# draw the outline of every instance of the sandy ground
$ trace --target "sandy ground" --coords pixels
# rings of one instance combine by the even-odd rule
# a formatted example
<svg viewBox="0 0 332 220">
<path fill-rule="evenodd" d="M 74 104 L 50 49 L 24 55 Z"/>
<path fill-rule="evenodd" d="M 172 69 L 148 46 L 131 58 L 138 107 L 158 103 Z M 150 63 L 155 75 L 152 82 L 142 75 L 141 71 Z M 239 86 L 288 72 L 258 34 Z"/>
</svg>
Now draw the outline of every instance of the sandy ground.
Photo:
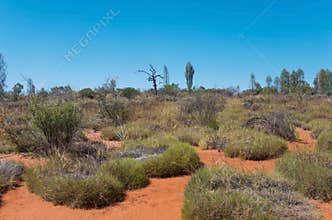
<svg viewBox="0 0 332 220">
<path fill-rule="evenodd" d="M 37 165 L 44 163 L 45 163 L 45 159 L 39 158 L 34 157 L 28 154 L 20 153 L 14 153 L 10 154 L 0 154 L 0 161 L 1 159 L 12 160 L 22 162 L 25 166 L 29 167 Z"/>
<path fill-rule="evenodd" d="M 181 219 L 181 211 L 184 188 L 190 177 L 188 176 L 163 179 L 151 179 L 151 184 L 145 188 L 128 192 L 125 201 L 113 206 L 97 210 L 86 210 L 72 209 L 62 206 L 55 206 L 28 191 L 25 185 L 8 192 L 3 196 L 3 203 L 0 209 L 0 220 L 39 220 L 50 219 L 54 220 L 99 219 L 121 219 L 150 220 L 159 219 L 157 220 Z M 275 160 L 259 161 L 246 161 L 236 158 L 226 158 L 222 152 L 212 150 L 206 151 L 196 148 L 201 158 L 202 162 L 208 165 L 226 164 L 240 169 L 249 170 L 263 170 L 267 172 L 272 172 L 274 168 Z M 300 141 L 289 143 L 289 150 L 313 148 L 315 142 L 311 137 L 309 132 L 302 129 L 297 129 Z M 332 219 L 332 205 L 328 203 L 321 203 L 317 201 L 312 201 L 321 208 L 326 219 Z M 26 158 L 15 155 L 11 155 L 6 159 L 22 159 L 24 163 L 32 165 L 37 162 Z M 88 138 L 95 140 L 100 140 L 100 133 L 96 132 L 88 131 Z M 114 142 L 107 141 L 103 143 L 114 146 Z"/>
</svg>

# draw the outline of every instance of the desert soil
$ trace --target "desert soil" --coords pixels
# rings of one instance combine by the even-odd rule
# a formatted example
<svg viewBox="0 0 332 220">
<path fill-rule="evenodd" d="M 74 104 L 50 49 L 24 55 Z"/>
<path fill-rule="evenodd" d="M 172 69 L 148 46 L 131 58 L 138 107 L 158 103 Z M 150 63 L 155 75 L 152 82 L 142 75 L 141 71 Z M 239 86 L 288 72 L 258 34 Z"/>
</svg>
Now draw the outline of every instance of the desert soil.
<svg viewBox="0 0 332 220">
<path fill-rule="evenodd" d="M 151 184 L 145 188 L 128 192 L 125 201 L 113 206 L 97 210 L 86 210 L 72 209 L 62 206 L 56 206 L 43 200 L 36 195 L 29 192 L 24 184 L 20 187 L 9 191 L 3 197 L 0 209 L 0 220 L 42 220 L 46 219 L 59 220 L 64 220 L 68 219 L 72 220 L 99 219 L 133 219 L 138 220 L 142 219 L 147 220 L 162 219 L 181 219 L 181 210 L 183 199 L 183 194 L 185 186 L 189 180 L 190 176 L 179 177 L 163 179 L 151 179 Z M 206 151 L 196 148 L 201 158 L 202 162 L 208 165 L 227 164 L 236 168 L 250 171 L 255 170 L 263 170 L 267 172 L 272 172 L 274 168 L 275 160 L 259 161 L 245 161 L 235 158 L 226 158 L 223 153 L 215 150 Z M 302 129 L 298 128 L 299 140 L 294 142 L 289 143 L 289 150 L 300 149 L 313 149 L 315 142 L 311 137 L 309 132 Z M 36 159 L 30 158 L 19 155 L 9 155 L 6 159 L 20 160 L 30 167 L 41 162 Z M 321 208 L 326 219 L 332 219 L 332 205 L 329 203 L 323 203 L 316 201 L 312 201 Z M 100 133 L 91 131 L 88 131 L 88 138 L 95 140 L 100 140 Z M 119 143 L 104 141 L 104 143 L 114 146 Z"/>
</svg>

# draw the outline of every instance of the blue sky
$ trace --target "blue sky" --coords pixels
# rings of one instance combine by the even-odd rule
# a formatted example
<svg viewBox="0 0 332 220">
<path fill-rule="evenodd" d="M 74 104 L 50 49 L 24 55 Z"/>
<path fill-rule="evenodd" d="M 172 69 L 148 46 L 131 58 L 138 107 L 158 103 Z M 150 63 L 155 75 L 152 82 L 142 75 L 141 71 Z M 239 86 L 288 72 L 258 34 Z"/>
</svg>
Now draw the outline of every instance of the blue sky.
<svg viewBox="0 0 332 220">
<path fill-rule="evenodd" d="M 248 87 L 249 73 L 254 72 L 258 80 L 263 84 L 267 75 L 277 76 L 282 68 L 294 69 L 299 68 L 304 69 L 307 80 L 312 81 L 319 68 L 331 68 L 332 32 L 332 2 L 328 0 L 261 0 L 215 1 L 181 0 L 157 1 L 147 0 L 135 1 L 123 0 L 119 1 L 105 0 L 59 0 L 55 1 L 35 0 L 0 0 L 0 51 L 5 56 L 8 67 L 8 86 L 12 87 L 15 82 L 23 82 L 22 75 L 33 79 L 38 88 L 44 87 L 49 88 L 56 85 L 70 85 L 76 89 L 99 86 L 108 76 L 117 78 L 119 87 L 129 86 L 146 89 L 150 86 L 145 80 L 145 76 L 135 72 L 139 69 L 145 69 L 150 62 L 161 71 L 165 63 L 169 69 L 171 82 L 179 83 L 181 87 L 185 87 L 184 69 L 187 61 L 191 61 L 196 70 L 194 85 L 223 88 L 239 85 L 243 89 Z M 69 62 L 63 56 L 95 25 L 111 10 L 119 13 L 110 23 L 99 29 L 97 34 L 89 40 L 88 45 L 81 49 L 80 53 Z"/>
</svg>

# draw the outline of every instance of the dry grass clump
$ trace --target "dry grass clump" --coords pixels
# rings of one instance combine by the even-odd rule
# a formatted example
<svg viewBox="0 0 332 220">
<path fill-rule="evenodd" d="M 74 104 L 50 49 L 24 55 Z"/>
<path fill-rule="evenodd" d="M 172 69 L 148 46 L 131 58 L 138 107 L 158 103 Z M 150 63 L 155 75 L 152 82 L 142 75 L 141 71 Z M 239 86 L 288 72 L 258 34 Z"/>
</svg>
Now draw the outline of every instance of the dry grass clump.
<svg viewBox="0 0 332 220">
<path fill-rule="evenodd" d="M 326 151 L 324 150 L 332 151 L 332 129 L 330 129 L 322 132 L 319 136 L 316 144 L 316 148 L 319 150 L 321 150 Z"/>
<path fill-rule="evenodd" d="M 198 146 L 201 139 L 208 134 L 208 129 L 205 129 L 201 127 L 180 127 L 174 131 L 174 136 L 183 142 L 188 143 L 193 146 Z"/>
<path fill-rule="evenodd" d="M 168 149 L 163 153 L 156 157 L 152 157 L 144 161 L 143 164 L 146 174 L 151 177 L 158 177 L 162 178 L 169 177 L 185 175 L 189 175 L 196 170 L 201 166 L 200 159 L 197 153 L 190 145 L 183 143 L 179 142 L 178 144 L 170 145 Z"/>
<path fill-rule="evenodd" d="M 37 194 L 46 200 L 58 205 L 64 205 L 75 208 L 100 208 L 123 200 L 125 192 L 125 190 L 143 187 L 147 185 L 148 181 L 143 168 L 139 162 L 130 159 L 106 162 L 100 166 L 98 163 L 91 163 L 91 161 L 68 161 L 63 158 L 53 158 L 44 166 L 39 166 L 28 170 L 25 175 L 25 180 L 30 191 Z"/>
<path fill-rule="evenodd" d="M 116 126 L 111 126 L 104 128 L 101 130 L 102 134 L 102 138 L 104 139 L 116 141 L 129 140 L 140 140 L 145 139 L 154 135 L 154 134 L 162 131 L 162 129 L 158 124 L 148 123 L 144 121 L 139 121 L 135 122 L 131 122 L 120 126 L 114 127 Z"/>
<path fill-rule="evenodd" d="M 304 126 L 305 129 L 313 131 L 312 132 L 312 136 L 315 138 L 317 138 L 320 134 L 322 132 L 325 130 L 331 129 L 332 127 L 332 121 L 327 119 L 315 119 L 311 121 Z"/>
<path fill-rule="evenodd" d="M 216 93 L 200 93 L 198 92 L 186 97 L 179 101 L 180 110 L 178 118 L 180 122 L 187 126 L 196 125 L 206 125 L 213 124 L 214 121 L 216 121 L 217 113 L 223 111 L 225 102 L 223 96 Z"/>
<path fill-rule="evenodd" d="M 226 145 L 225 151 L 225 155 L 229 157 L 239 157 L 243 159 L 250 160 L 263 160 L 275 158 L 283 154 L 287 149 L 287 143 L 282 139 L 276 136 L 272 135 L 265 134 L 265 133 L 250 129 L 240 129 L 230 131 L 232 132 L 227 132 L 227 134 L 222 134 L 230 140 Z"/>
<path fill-rule="evenodd" d="M 321 219 L 317 209 L 304 198 L 300 195 L 296 193 L 291 185 L 283 180 L 271 177 L 261 173 L 248 173 L 222 166 L 224 167 L 219 167 L 205 168 L 198 171 L 192 178 L 186 187 L 184 203 L 182 210 L 182 215 L 184 219 L 208 220 L 217 219 L 310 219 Z"/>
<path fill-rule="evenodd" d="M 217 115 L 217 119 L 216 119 L 220 127 L 229 129 L 237 128 L 241 127 L 246 120 L 249 116 L 249 111 L 244 108 L 242 104 L 240 99 L 228 99 L 224 110 L 219 112 Z"/>
<path fill-rule="evenodd" d="M 17 151 L 16 145 L 10 140 L 9 136 L 5 132 L 0 130 L 0 153 L 9 153 Z"/>
<path fill-rule="evenodd" d="M 332 190 L 331 186 L 332 178 L 332 163 L 331 154 L 324 152 L 299 151 L 290 153 L 284 155 L 281 159 L 277 161 L 276 166 L 276 170 L 283 176 L 290 180 L 295 184 L 295 188 L 299 191 L 303 193 L 310 198 L 322 200 L 327 202 L 332 201 Z"/>
</svg>

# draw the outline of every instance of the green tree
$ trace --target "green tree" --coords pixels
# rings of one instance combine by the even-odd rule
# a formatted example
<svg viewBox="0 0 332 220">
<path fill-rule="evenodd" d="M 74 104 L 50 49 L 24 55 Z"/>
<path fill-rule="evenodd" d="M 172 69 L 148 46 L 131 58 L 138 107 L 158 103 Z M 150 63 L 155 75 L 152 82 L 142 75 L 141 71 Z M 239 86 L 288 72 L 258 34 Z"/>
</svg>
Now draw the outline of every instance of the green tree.
<svg viewBox="0 0 332 220">
<path fill-rule="evenodd" d="M 168 68 L 165 64 L 164 67 L 164 77 L 163 75 L 164 81 L 164 85 L 169 85 L 170 81 L 169 80 L 169 73 Z"/>
<path fill-rule="evenodd" d="M 323 94 L 331 94 L 332 92 L 332 73 L 330 70 L 326 69 L 321 69 L 319 73 L 317 75 L 314 81 L 314 88 L 316 93 Z"/>
<path fill-rule="evenodd" d="M 3 55 L 0 52 L 0 95 L 1 97 L 4 93 L 6 84 L 5 84 L 7 76 L 7 66 L 4 59 Z"/>
<path fill-rule="evenodd" d="M 283 69 L 281 73 L 280 80 L 280 92 L 284 94 L 288 94 L 290 90 L 290 73 L 285 69 Z"/>
<path fill-rule="evenodd" d="M 195 71 L 191 63 L 189 62 L 188 62 L 185 69 L 186 69 L 185 73 L 187 88 L 190 93 L 191 93 L 193 84 L 193 78 Z"/>
<path fill-rule="evenodd" d="M 250 87 L 252 91 L 252 93 L 255 89 L 255 85 L 256 81 L 254 73 L 251 73 L 250 76 Z"/>
<path fill-rule="evenodd" d="M 300 93 L 302 91 L 302 87 L 304 84 L 304 71 L 302 69 L 298 69 L 298 70 L 292 72 L 290 76 L 289 87 L 290 92 L 293 93 Z"/>
<path fill-rule="evenodd" d="M 32 79 L 30 78 L 28 79 L 27 80 L 27 94 L 30 95 L 34 95 L 36 93 L 36 89 Z"/>
<path fill-rule="evenodd" d="M 279 93 L 280 91 L 281 82 L 280 77 L 278 77 L 278 76 L 274 78 L 274 86 L 275 90 Z"/>
<path fill-rule="evenodd" d="M 267 76 L 266 79 L 266 83 L 268 88 L 269 87 L 270 89 L 272 82 L 272 77 L 271 76 Z"/>
<path fill-rule="evenodd" d="M 22 84 L 18 83 L 16 83 L 13 88 L 13 101 L 17 101 L 22 92 L 24 88 L 24 86 Z"/>
</svg>

